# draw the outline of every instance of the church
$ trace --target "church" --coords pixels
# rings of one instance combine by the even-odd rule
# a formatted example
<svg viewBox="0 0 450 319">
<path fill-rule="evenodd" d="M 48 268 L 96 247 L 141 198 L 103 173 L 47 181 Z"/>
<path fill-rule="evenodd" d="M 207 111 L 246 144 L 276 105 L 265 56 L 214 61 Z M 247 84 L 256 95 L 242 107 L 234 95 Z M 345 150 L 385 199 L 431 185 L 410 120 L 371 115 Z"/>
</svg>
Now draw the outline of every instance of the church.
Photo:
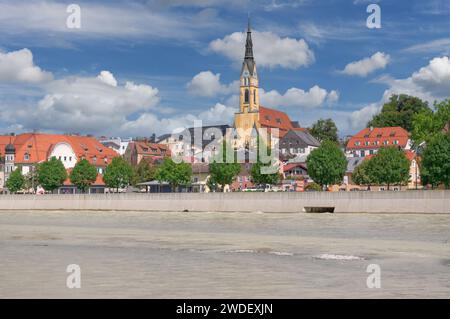
<svg viewBox="0 0 450 319">
<path fill-rule="evenodd" d="M 253 46 L 251 26 L 249 20 L 245 48 L 245 54 L 240 75 L 240 88 L 239 111 L 235 114 L 234 123 L 234 127 L 237 133 L 234 144 L 236 148 L 248 147 L 251 142 L 255 132 L 261 132 L 261 129 L 266 129 L 269 142 L 275 138 L 281 138 L 286 135 L 289 131 L 305 131 L 305 129 L 300 127 L 298 123 L 291 120 L 287 114 L 281 111 L 265 107 L 260 105 L 259 88 L 259 79 L 256 64 L 253 53 Z M 274 129 L 278 129 L 278 134 L 276 134 Z M 264 132 L 261 136 L 266 136 Z"/>
</svg>

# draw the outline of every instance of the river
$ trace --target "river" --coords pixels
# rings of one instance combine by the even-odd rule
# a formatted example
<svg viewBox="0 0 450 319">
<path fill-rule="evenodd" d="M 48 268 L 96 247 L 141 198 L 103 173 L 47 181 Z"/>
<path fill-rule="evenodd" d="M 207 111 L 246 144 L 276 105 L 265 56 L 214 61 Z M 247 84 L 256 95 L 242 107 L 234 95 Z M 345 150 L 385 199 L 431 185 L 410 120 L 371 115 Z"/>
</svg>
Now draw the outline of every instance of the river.
<svg viewBox="0 0 450 319">
<path fill-rule="evenodd" d="M 450 298 L 450 215 L 342 214 L 192 213 L 94 212 L 0 212 L 0 298 L 405 298 Z M 71 264 L 79 265 L 81 272 L 81 288 L 68 289 L 66 267 Z M 368 288 L 367 282 L 369 264 L 379 266 L 381 288 Z"/>
</svg>

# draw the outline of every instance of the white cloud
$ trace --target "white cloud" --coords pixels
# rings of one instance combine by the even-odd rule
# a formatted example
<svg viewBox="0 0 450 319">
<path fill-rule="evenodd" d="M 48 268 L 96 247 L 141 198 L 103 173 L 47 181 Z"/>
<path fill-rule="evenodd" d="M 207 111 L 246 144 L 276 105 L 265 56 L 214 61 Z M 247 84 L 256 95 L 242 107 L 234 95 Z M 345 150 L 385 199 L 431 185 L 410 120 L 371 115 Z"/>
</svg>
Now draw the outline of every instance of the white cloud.
<svg viewBox="0 0 450 319">
<path fill-rule="evenodd" d="M 255 58 L 258 66 L 273 68 L 278 67 L 293 69 L 308 66 L 316 60 L 313 52 L 308 45 L 303 39 L 296 39 L 287 37 L 283 38 L 272 32 L 264 32 L 252 31 Z M 241 63 L 244 56 L 246 33 L 242 32 L 236 32 L 226 36 L 222 39 L 217 39 L 211 42 L 209 46 L 210 50 L 222 54 L 236 63 Z"/>
<path fill-rule="evenodd" d="M 100 134 L 149 135 L 154 132 L 160 134 L 170 132 L 176 128 L 192 126 L 195 120 L 201 120 L 206 124 L 230 124 L 236 108 L 218 103 L 209 109 L 197 114 L 179 114 L 172 116 L 167 115 L 160 117 L 156 114 L 161 114 L 156 107 L 160 101 L 158 89 L 146 84 L 139 84 L 129 81 L 121 84 L 110 71 L 104 70 L 95 76 L 72 76 L 29 85 L 32 92 L 23 97 L 19 95 L 27 92 L 20 83 L 13 83 L 17 79 L 9 78 L 3 83 L 15 97 L 9 104 L 9 100 L 0 100 L 0 120 L 4 129 L 14 129 L 27 131 L 35 129 L 58 132 L 74 132 Z M 32 65 L 35 74 L 37 70 L 41 70 L 36 66 Z"/>
<path fill-rule="evenodd" d="M 365 126 L 371 118 L 375 115 L 380 112 L 381 108 L 381 104 L 377 103 L 373 103 L 371 104 L 366 106 L 359 110 L 355 111 L 351 113 L 349 119 L 351 128 L 355 129 L 359 129 Z"/>
<path fill-rule="evenodd" d="M 99 79 L 106 84 L 110 85 L 114 87 L 117 87 L 117 82 L 115 78 L 111 72 L 107 71 L 101 71 L 97 78 Z"/>
<path fill-rule="evenodd" d="M 378 79 L 377 82 L 385 84 L 389 86 L 384 92 L 380 101 L 364 107 L 350 114 L 349 120 L 352 128 L 361 128 L 376 114 L 381 110 L 382 105 L 388 101 L 393 94 L 405 94 L 417 97 L 428 102 L 431 106 L 435 101 L 439 101 L 450 97 L 450 60 L 447 56 L 434 58 L 430 61 L 428 65 L 413 73 L 410 77 L 403 79 L 397 79 L 385 76 Z"/>
<path fill-rule="evenodd" d="M 371 73 L 379 69 L 383 69 L 389 64 L 390 60 L 390 56 L 382 52 L 377 52 L 370 57 L 357 61 L 347 64 L 342 73 L 349 75 L 354 75 L 362 77 L 365 77 Z"/>
<path fill-rule="evenodd" d="M 32 43 L 41 46 L 72 46 L 76 40 L 83 39 L 111 38 L 118 39 L 179 39 L 190 41 L 198 37 L 224 28 L 225 23 L 218 17 L 211 19 L 199 18 L 196 13 L 179 13 L 174 10 L 158 10 L 147 4 L 136 2 L 131 3 L 121 2 L 96 3 L 86 2 L 80 3 L 81 11 L 81 29 L 71 29 L 67 27 L 66 20 L 69 15 L 66 11 L 68 3 L 40 0 L 28 1 L 16 0 L 14 1 L 0 1 L 0 39 L 4 41 L 12 40 L 16 43 Z"/>
<path fill-rule="evenodd" d="M 431 60 L 428 65 L 413 73 L 410 77 L 403 79 L 394 79 L 390 77 L 382 77 L 376 81 L 389 85 L 389 88 L 384 92 L 383 101 L 387 101 L 392 94 L 407 94 L 416 96 L 427 101 L 431 104 L 435 101 L 444 99 L 450 97 L 450 59 L 445 55 L 444 57 L 438 57 Z"/>
<path fill-rule="evenodd" d="M 284 94 L 280 94 L 278 91 L 274 90 L 266 92 L 260 88 L 260 94 L 261 104 L 270 107 L 289 107 L 312 108 L 316 108 L 322 106 L 327 102 L 334 103 L 339 99 L 339 95 L 337 91 L 328 91 L 315 85 L 307 91 L 297 88 L 289 88 Z"/>
<path fill-rule="evenodd" d="M 210 71 L 205 71 L 199 73 L 193 77 L 193 79 L 187 84 L 187 88 L 190 94 L 200 96 L 209 97 L 213 97 L 219 95 L 224 95 L 239 91 L 238 90 L 239 81 L 235 81 L 228 85 L 221 84 L 220 79 L 220 74 L 215 74 Z"/>
<path fill-rule="evenodd" d="M 208 125 L 215 124 L 228 124 L 232 122 L 234 115 L 237 111 L 236 107 L 228 106 L 218 103 L 214 107 L 204 112 L 200 113 L 198 117 Z"/>
<path fill-rule="evenodd" d="M 409 47 L 403 50 L 404 52 L 411 53 L 426 53 L 430 52 L 435 53 L 450 54 L 450 38 L 443 38 L 441 39 L 433 40 L 428 42 L 415 45 Z"/>
<path fill-rule="evenodd" d="M 33 83 L 37 83 L 51 80 L 53 77 L 51 73 L 42 70 L 38 66 L 34 65 L 32 52 L 27 48 L 21 50 L 4 53 L 0 51 L 0 81 Z"/>
<path fill-rule="evenodd" d="M 430 93 L 439 97 L 450 97 L 450 61 L 448 55 L 440 58 L 435 58 L 430 61 L 428 66 L 422 68 L 417 72 L 412 75 L 412 81 L 423 89 Z"/>
</svg>

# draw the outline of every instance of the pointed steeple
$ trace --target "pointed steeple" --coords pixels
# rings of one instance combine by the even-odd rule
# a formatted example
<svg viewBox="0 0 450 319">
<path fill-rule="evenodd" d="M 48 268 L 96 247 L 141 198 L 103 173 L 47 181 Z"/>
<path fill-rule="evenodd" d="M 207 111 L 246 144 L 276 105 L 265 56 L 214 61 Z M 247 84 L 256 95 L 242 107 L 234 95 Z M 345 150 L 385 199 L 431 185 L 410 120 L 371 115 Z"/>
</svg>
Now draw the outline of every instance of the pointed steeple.
<svg viewBox="0 0 450 319">
<path fill-rule="evenodd" d="M 253 60 L 254 59 L 253 54 L 253 45 L 252 41 L 251 32 L 250 15 L 248 18 L 248 26 L 247 33 L 246 46 L 245 59 L 249 59 Z"/>
</svg>

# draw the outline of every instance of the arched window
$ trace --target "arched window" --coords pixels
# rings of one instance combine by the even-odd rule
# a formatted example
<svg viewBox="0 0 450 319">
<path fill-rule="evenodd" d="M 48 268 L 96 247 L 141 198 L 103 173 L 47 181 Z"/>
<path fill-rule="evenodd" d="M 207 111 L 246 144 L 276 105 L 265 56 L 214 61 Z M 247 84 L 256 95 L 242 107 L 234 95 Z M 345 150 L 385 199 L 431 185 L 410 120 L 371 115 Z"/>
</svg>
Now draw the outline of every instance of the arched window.
<svg viewBox="0 0 450 319">
<path fill-rule="evenodd" d="M 249 90 L 245 90 L 245 96 L 244 101 L 245 103 L 249 103 Z"/>
<path fill-rule="evenodd" d="M 256 90 L 254 90 L 253 93 L 254 104 L 256 104 Z"/>
</svg>

